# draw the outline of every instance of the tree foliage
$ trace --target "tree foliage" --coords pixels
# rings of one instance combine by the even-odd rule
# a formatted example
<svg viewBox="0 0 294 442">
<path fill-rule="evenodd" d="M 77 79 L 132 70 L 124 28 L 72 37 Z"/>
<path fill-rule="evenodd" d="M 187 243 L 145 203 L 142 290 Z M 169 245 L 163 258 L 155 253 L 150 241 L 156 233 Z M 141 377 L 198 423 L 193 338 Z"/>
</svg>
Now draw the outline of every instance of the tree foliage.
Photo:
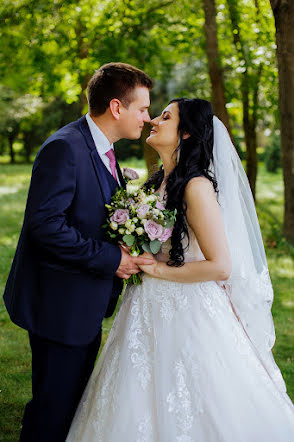
<svg viewBox="0 0 294 442">
<path fill-rule="evenodd" d="M 286 230 L 288 238 L 292 237 L 294 224 L 293 197 L 292 136 L 286 135 L 292 131 L 286 128 L 287 114 L 293 114 L 293 103 L 287 94 L 287 84 L 292 83 L 288 74 L 294 70 L 284 68 L 293 64 L 293 46 L 290 42 L 294 27 L 291 0 L 115 0 L 66 0 L 2 0 L 0 7 L 0 37 L 1 41 L 0 62 L 0 155 L 9 151 L 11 162 L 15 160 L 14 144 L 17 140 L 23 147 L 23 154 L 27 160 L 49 134 L 70 120 L 76 118 L 86 111 L 86 88 L 89 78 L 98 67 L 110 61 L 121 61 L 133 64 L 146 71 L 156 81 L 152 96 L 151 116 L 157 115 L 171 98 L 182 96 L 203 98 L 215 101 L 216 86 L 213 82 L 217 72 L 223 83 L 218 90 L 222 97 L 221 108 L 228 111 L 228 119 L 236 146 L 241 156 L 246 159 L 248 176 L 254 194 L 258 163 L 258 153 L 260 145 L 269 151 L 265 158 L 271 158 L 271 169 L 279 160 L 279 145 L 274 134 L 278 133 L 280 125 L 278 91 L 278 73 L 276 57 L 275 24 L 277 29 L 278 54 L 281 92 L 284 98 L 280 99 L 281 111 L 284 115 L 281 128 L 283 153 L 282 160 L 286 193 Z M 205 34 L 205 4 L 213 7 L 206 25 L 213 27 L 214 56 L 218 60 L 207 58 L 211 35 Z M 138 155 L 143 155 L 143 149 L 150 171 L 157 159 L 142 141 L 133 151 Z M 125 150 L 130 146 L 125 141 Z M 212 76 L 211 66 L 215 69 Z"/>
<path fill-rule="evenodd" d="M 53 102 L 77 106 L 80 114 L 86 111 L 86 85 L 93 71 L 108 61 L 124 61 L 135 65 L 149 73 L 156 80 L 152 98 L 151 114 L 156 115 L 173 96 L 201 97 L 211 100 L 211 87 L 207 64 L 204 27 L 203 0 L 119 0 L 115 2 L 108 0 L 70 0 L 63 2 L 56 0 L 5 0 L 0 7 L 0 19 L 2 24 L 0 34 L 3 49 L 0 56 L 0 68 L 1 84 L 20 96 L 40 97 L 44 110 Z M 242 85 L 245 70 L 248 78 L 249 92 L 249 117 L 253 113 L 254 85 L 258 79 L 258 102 L 255 110 L 258 133 L 266 128 L 274 130 L 277 123 L 277 72 L 275 60 L 274 24 L 270 6 L 266 0 L 231 0 L 216 0 L 220 60 L 222 64 L 227 105 L 234 138 L 242 142 L 245 138 L 242 126 Z M 230 2 L 234 4 L 237 14 L 233 25 L 229 7 Z M 18 135 L 23 143 L 24 137 L 21 131 Z M 56 129 L 63 120 L 58 119 Z M 42 119 L 47 115 L 43 109 Z M 238 34 L 239 42 L 235 41 Z M 36 117 L 32 118 L 37 123 Z"/>
</svg>

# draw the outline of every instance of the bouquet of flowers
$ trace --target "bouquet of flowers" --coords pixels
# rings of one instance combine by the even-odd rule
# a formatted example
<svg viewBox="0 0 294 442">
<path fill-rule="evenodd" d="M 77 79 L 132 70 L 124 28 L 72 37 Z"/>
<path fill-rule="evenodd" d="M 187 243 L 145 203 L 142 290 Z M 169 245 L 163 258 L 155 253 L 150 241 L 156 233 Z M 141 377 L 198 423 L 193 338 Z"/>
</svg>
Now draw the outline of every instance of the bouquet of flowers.
<svg viewBox="0 0 294 442">
<path fill-rule="evenodd" d="M 124 244 L 130 248 L 130 255 L 137 256 L 145 252 L 155 254 L 159 252 L 161 245 L 167 241 L 171 236 L 176 218 L 176 210 L 170 210 L 166 209 L 158 194 L 154 189 L 146 190 L 141 189 L 131 193 L 127 189 L 119 188 L 112 197 L 110 204 L 105 204 L 109 214 L 105 227 L 112 242 Z M 123 173 L 127 181 L 139 178 L 138 174 L 130 168 L 124 168 Z M 139 274 L 134 274 L 126 282 L 136 284 L 141 283 L 141 278 Z"/>
</svg>

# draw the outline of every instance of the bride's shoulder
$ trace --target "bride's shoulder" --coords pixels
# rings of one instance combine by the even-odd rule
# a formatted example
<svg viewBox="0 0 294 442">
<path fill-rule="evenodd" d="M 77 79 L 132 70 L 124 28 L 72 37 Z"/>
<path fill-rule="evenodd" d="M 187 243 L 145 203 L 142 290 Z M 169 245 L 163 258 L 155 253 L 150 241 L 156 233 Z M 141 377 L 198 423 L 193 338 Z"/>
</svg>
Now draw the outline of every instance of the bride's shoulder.
<svg viewBox="0 0 294 442">
<path fill-rule="evenodd" d="M 195 198 L 195 196 L 199 196 L 199 197 L 203 196 L 207 197 L 209 195 L 214 196 L 215 199 L 215 193 L 213 185 L 211 181 L 207 178 L 203 176 L 197 176 L 199 177 L 194 177 L 189 180 L 186 186 L 185 191 L 185 197 L 189 199 L 189 197 L 191 197 Z"/>
<path fill-rule="evenodd" d="M 219 211 L 219 207 L 217 199 L 217 195 L 214 189 L 213 183 L 207 178 L 203 176 L 193 177 L 186 186 L 184 196 L 184 200 L 186 204 L 186 214 L 188 223 L 195 232 L 196 238 L 199 234 L 199 229 L 206 229 L 210 221 L 213 213 L 213 219 L 217 220 L 217 218 Z"/>
</svg>

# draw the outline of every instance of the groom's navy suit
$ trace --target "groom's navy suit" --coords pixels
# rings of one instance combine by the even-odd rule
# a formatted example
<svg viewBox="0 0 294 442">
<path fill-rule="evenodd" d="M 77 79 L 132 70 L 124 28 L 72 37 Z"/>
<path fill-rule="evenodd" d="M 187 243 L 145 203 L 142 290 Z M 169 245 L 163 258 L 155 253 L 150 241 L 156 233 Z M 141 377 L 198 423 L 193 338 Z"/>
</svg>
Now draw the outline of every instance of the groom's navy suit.
<svg viewBox="0 0 294 442">
<path fill-rule="evenodd" d="M 29 331 L 33 357 L 33 401 L 26 406 L 21 441 L 56 442 L 64 440 L 71 419 L 83 389 L 91 373 L 100 343 L 102 319 L 113 314 L 122 287 L 121 280 L 115 276 L 121 257 L 120 247 L 108 243 L 102 226 L 106 218 L 105 203 L 109 202 L 118 184 L 100 159 L 85 117 L 83 117 L 54 133 L 41 147 L 34 164 L 22 231 L 4 294 L 5 304 L 13 322 Z M 117 165 L 120 182 L 125 183 Z M 55 402 L 56 413 L 52 412 L 52 401 Z M 59 374 L 65 378 L 70 380 L 58 378 Z"/>
</svg>

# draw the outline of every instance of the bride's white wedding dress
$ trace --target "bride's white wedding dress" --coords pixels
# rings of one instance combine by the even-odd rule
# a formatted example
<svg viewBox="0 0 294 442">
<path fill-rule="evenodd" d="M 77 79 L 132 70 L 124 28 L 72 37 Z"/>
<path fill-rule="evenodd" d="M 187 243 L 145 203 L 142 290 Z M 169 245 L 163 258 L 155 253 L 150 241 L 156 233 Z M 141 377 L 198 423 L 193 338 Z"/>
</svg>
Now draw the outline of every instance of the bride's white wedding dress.
<svg viewBox="0 0 294 442">
<path fill-rule="evenodd" d="M 128 287 L 103 350 L 87 386 L 68 435 L 67 442 L 278 442 L 292 442 L 294 438 L 294 408 L 288 396 L 280 389 L 283 382 L 278 366 L 270 375 L 260 359 L 258 353 L 232 309 L 228 295 L 221 285 L 213 281 L 198 283 L 177 283 L 157 279 L 144 275 L 142 285 Z M 193 231 L 190 230 L 190 246 L 185 252 L 185 261 L 204 260 Z M 158 258 L 166 260 L 168 251 L 166 247 Z M 269 281 L 265 273 L 263 290 L 267 290 Z"/>
</svg>

